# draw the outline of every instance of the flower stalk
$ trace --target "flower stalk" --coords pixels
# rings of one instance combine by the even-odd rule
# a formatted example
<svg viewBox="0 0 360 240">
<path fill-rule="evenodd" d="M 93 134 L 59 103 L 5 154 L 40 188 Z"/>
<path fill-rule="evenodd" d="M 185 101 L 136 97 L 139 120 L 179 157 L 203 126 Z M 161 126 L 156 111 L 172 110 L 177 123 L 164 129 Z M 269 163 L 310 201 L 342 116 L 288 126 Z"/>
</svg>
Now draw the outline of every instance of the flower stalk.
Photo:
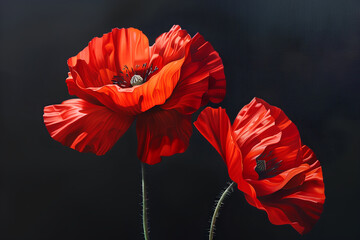
<svg viewBox="0 0 360 240">
<path fill-rule="evenodd" d="M 229 195 L 232 191 L 232 189 L 235 184 L 235 182 L 232 182 L 224 191 L 221 195 L 220 199 L 217 201 L 215 209 L 212 217 L 209 234 L 209 240 L 213 240 L 214 235 L 214 231 L 217 217 L 218 217 L 220 209 L 223 203 L 223 202 L 227 195 Z"/>
<path fill-rule="evenodd" d="M 145 163 L 141 162 L 141 166 L 142 182 L 142 213 L 143 227 L 143 231 L 145 240 L 150 240 L 149 235 L 148 227 L 147 212 L 147 198 L 146 187 L 144 169 L 144 164 Z"/>
</svg>

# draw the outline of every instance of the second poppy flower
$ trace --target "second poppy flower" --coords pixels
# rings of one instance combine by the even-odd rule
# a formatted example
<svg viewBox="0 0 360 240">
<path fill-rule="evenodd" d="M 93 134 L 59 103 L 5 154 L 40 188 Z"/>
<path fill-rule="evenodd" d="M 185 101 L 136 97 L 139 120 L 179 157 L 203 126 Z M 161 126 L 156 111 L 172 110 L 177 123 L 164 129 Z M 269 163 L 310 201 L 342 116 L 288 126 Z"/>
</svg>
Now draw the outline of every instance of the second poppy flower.
<svg viewBox="0 0 360 240">
<path fill-rule="evenodd" d="M 224 109 L 213 109 L 209 107 L 203 110 L 194 124 L 200 132 L 215 148 L 223 158 L 227 166 L 230 178 L 237 183 L 239 189 L 245 193 L 246 200 L 252 205 L 267 212 L 270 222 L 277 225 L 289 224 L 302 234 L 310 230 L 320 217 L 325 199 L 322 170 L 319 162 L 311 149 L 302 144 L 298 130 L 294 123 L 290 121 L 283 111 L 255 97 L 249 104 L 242 108 L 232 125 Z"/>
</svg>

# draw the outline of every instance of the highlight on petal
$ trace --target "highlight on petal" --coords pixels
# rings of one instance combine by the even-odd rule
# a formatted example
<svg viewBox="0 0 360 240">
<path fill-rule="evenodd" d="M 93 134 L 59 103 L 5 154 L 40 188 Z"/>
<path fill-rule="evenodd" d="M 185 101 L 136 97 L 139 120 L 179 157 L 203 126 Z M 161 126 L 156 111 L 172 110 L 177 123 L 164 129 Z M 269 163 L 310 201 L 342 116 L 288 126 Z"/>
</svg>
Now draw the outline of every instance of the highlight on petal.
<svg viewBox="0 0 360 240">
<path fill-rule="evenodd" d="M 187 149 L 192 132 L 191 115 L 183 115 L 174 110 L 166 111 L 159 108 L 154 108 L 142 114 L 138 115 L 136 126 L 138 142 L 138 156 L 140 160 L 148 164 L 155 164 L 161 162 L 161 156 L 170 156 L 177 153 L 182 153 Z"/>
<path fill-rule="evenodd" d="M 308 169 L 304 166 L 300 166 L 302 162 L 301 149 L 301 141 L 299 133 L 294 123 L 292 123 L 282 110 L 276 107 L 270 105 L 263 100 L 254 97 L 251 103 L 244 107 L 240 112 L 234 123 L 234 128 L 238 139 L 238 143 L 242 152 L 245 156 L 243 161 L 245 170 L 243 175 L 254 188 L 258 196 L 267 195 L 277 191 L 283 187 L 291 180 L 293 176 Z M 260 160 L 267 167 L 261 172 L 256 171 Z M 269 116 L 269 121 L 263 121 L 264 116 Z M 264 130 L 268 124 L 269 130 Z M 250 141 L 248 139 L 255 139 Z"/>
<path fill-rule="evenodd" d="M 191 40 L 190 36 L 186 30 L 182 30 L 180 26 L 174 25 L 168 32 L 164 33 L 157 38 L 155 42 L 150 48 L 150 54 L 151 58 L 150 61 L 150 65 L 156 66 L 161 70 L 162 67 L 171 62 L 176 61 L 183 58 L 187 55 L 188 48 L 187 46 Z"/>
<path fill-rule="evenodd" d="M 243 177 L 247 179 L 259 179 L 258 173 L 255 170 L 257 163 L 256 158 L 262 154 L 268 146 L 279 142 L 282 135 L 281 131 L 275 124 L 275 120 L 269 111 L 260 102 L 259 104 L 254 98 L 250 103 L 242 108 L 236 118 L 233 124 L 234 135 L 237 143 L 242 153 L 243 157 L 244 170 Z"/>
<path fill-rule="evenodd" d="M 279 169 L 280 170 L 285 170 L 294 167 L 299 166 L 302 162 L 302 158 L 300 152 L 301 147 L 302 147 L 300 135 L 298 130 L 296 126 L 286 115 L 282 110 L 274 106 L 272 106 L 263 100 L 258 98 L 254 98 L 258 103 L 262 104 L 268 109 L 275 120 L 276 126 L 280 129 L 282 133 L 281 140 L 276 144 L 270 147 L 272 149 L 267 149 L 270 151 L 280 159 L 283 161 Z"/>
<path fill-rule="evenodd" d="M 105 107 L 93 104 L 81 99 L 71 99 L 63 102 L 62 104 L 46 106 L 44 109 L 44 122 L 51 136 L 54 140 L 58 141 L 64 145 L 81 152 L 92 152 L 98 155 L 102 155 L 106 153 L 126 131 L 134 120 L 134 117 L 119 113 L 116 113 L 110 110 Z"/>
<path fill-rule="evenodd" d="M 220 56 L 214 49 L 209 42 L 205 41 L 203 37 L 198 33 L 191 39 L 191 43 L 190 49 L 182 68 L 179 82 L 171 96 L 164 105 L 160 106 L 164 109 L 175 109 L 184 114 L 190 114 L 198 110 L 202 106 L 206 105 L 210 101 L 216 103 L 218 103 L 222 101 L 225 95 L 226 89 L 226 84 L 223 65 Z"/>
</svg>

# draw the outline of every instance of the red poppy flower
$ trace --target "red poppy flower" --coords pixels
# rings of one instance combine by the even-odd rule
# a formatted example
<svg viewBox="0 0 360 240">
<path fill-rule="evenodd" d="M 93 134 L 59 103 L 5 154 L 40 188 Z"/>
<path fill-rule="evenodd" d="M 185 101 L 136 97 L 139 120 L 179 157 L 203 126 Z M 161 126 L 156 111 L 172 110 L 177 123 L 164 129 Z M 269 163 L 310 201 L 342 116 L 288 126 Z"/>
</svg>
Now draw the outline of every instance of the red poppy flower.
<svg viewBox="0 0 360 240">
<path fill-rule="evenodd" d="M 151 164 L 159 163 L 162 156 L 168 156 L 185 151 L 192 133 L 191 114 L 209 101 L 217 103 L 223 100 L 225 93 L 225 80 L 222 61 L 218 54 L 208 42 L 198 33 L 192 39 L 189 34 L 178 26 L 173 26 L 170 31 L 159 36 L 153 46 L 149 46 L 147 37 L 140 31 L 134 28 L 122 29 L 115 29 L 99 38 L 92 39 L 88 46 L 77 55 L 68 60 L 69 76 L 66 81 L 70 95 L 75 95 L 80 98 L 65 101 L 61 104 L 44 107 L 44 121 L 51 137 L 65 145 L 81 152 L 92 152 L 98 155 L 104 155 L 123 134 L 137 117 L 136 125 L 138 141 L 138 157 L 144 162 Z"/>
<path fill-rule="evenodd" d="M 281 109 L 270 105 L 261 99 L 255 98 L 239 112 L 232 126 L 224 109 L 213 109 L 208 107 L 199 115 L 198 119 L 194 124 L 201 133 L 218 151 L 227 165 L 230 178 L 237 183 L 239 189 L 245 193 L 246 200 L 252 205 L 267 212 L 270 222 L 277 225 L 290 224 L 301 234 L 309 231 L 319 218 L 322 211 L 325 199 L 323 178 L 320 164 L 311 149 L 301 143 L 300 136 L 295 124 L 291 122 Z"/>
</svg>

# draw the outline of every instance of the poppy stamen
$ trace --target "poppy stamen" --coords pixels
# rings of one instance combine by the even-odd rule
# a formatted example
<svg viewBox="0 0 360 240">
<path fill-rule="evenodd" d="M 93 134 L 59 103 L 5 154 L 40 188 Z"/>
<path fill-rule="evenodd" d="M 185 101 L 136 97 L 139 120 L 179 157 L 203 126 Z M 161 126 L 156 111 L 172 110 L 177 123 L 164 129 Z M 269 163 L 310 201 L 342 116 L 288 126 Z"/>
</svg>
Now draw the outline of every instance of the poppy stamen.
<svg viewBox="0 0 360 240">
<path fill-rule="evenodd" d="M 144 82 L 142 77 L 139 75 L 133 75 L 130 81 L 130 84 L 133 86 L 144 84 L 142 83 Z"/>
<path fill-rule="evenodd" d="M 147 68 L 147 63 L 145 63 L 141 65 L 143 66 L 137 65 L 135 65 L 135 70 L 132 66 L 130 69 L 127 65 L 122 66 L 122 70 L 123 71 L 119 70 L 119 75 L 117 75 L 113 76 L 112 83 L 117 85 L 123 88 L 129 88 L 135 86 L 140 85 L 146 82 L 149 78 L 151 74 L 152 74 L 159 69 L 156 65 L 154 69 L 152 63 L 150 67 L 151 68 Z"/>
<path fill-rule="evenodd" d="M 281 172 L 283 171 L 279 170 L 278 170 L 283 160 L 277 161 L 277 157 L 273 158 L 269 160 L 265 160 L 263 159 L 269 157 L 272 155 L 272 151 L 271 151 L 267 154 L 263 153 L 259 155 L 256 159 L 256 165 L 255 170 L 258 174 L 259 175 L 259 179 L 270 178 L 275 176 Z"/>
</svg>

